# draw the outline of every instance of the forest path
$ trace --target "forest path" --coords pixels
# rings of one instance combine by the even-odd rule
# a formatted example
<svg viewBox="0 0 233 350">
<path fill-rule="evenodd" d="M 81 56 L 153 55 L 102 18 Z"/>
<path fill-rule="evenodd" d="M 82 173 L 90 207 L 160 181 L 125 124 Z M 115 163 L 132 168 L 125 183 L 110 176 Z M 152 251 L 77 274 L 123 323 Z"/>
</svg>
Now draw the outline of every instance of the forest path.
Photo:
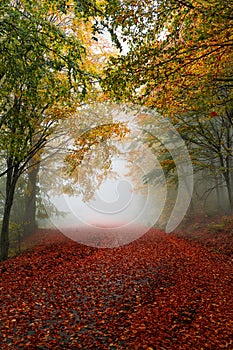
<svg viewBox="0 0 233 350">
<path fill-rule="evenodd" d="M 155 230 L 150 230 L 146 235 L 128 245 L 111 249 L 98 249 L 78 244 L 56 232 L 43 231 L 38 245 L 16 257 L 0 264 L 1 276 L 0 289 L 1 295 L 0 318 L 0 349 L 85 349 L 154 349 L 158 350 L 223 349 L 233 349 L 232 334 L 233 334 L 232 311 L 233 300 L 232 289 L 233 264 L 230 258 L 222 254 L 210 251 L 193 242 Z"/>
</svg>

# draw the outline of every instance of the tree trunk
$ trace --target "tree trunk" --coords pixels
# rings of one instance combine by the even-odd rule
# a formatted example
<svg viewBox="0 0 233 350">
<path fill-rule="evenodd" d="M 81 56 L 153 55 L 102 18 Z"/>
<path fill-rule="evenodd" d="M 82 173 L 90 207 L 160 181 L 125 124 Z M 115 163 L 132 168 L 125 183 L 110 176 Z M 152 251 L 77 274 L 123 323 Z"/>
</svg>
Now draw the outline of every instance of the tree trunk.
<svg viewBox="0 0 233 350">
<path fill-rule="evenodd" d="M 24 229 L 24 235 L 28 235 L 34 231 L 37 227 L 36 216 L 36 202 L 37 182 L 37 178 L 39 170 L 39 163 L 29 168 L 28 173 L 28 184 L 25 196 L 25 208 Z"/>
<path fill-rule="evenodd" d="M 216 205 L 218 212 L 222 210 L 221 199 L 220 193 L 219 178 L 217 171 L 218 167 L 218 164 L 215 164 L 211 158 L 211 165 L 213 170 L 214 178 L 214 183 L 216 194 Z"/>
<path fill-rule="evenodd" d="M 2 224 L 1 235 L 1 254 L 0 258 L 2 261 L 7 259 L 8 258 L 9 246 L 9 227 L 11 210 L 13 202 L 16 185 L 18 178 L 17 169 L 18 171 L 17 167 L 13 168 L 9 168 L 11 169 L 7 172 L 6 189 L 6 194 L 5 198 L 4 211 Z"/>
<path fill-rule="evenodd" d="M 220 193 L 219 186 L 219 182 L 217 176 L 215 176 L 215 185 L 216 195 L 217 209 L 218 211 L 223 209 L 221 207 Z"/>
<path fill-rule="evenodd" d="M 227 174 L 226 178 L 225 178 L 227 190 L 229 202 L 229 206 L 230 214 L 232 214 L 233 212 L 233 207 L 232 192 L 231 185 L 230 181 L 229 174 Z"/>
<path fill-rule="evenodd" d="M 219 154 L 219 158 L 221 167 L 225 169 L 223 173 L 224 180 L 226 185 L 227 192 L 229 203 L 229 213 L 232 214 L 233 212 L 233 201 L 231 183 L 231 170 L 229 167 L 229 156 L 226 157 L 224 162 L 224 159 L 222 155 L 222 154 Z"/>
</svg>

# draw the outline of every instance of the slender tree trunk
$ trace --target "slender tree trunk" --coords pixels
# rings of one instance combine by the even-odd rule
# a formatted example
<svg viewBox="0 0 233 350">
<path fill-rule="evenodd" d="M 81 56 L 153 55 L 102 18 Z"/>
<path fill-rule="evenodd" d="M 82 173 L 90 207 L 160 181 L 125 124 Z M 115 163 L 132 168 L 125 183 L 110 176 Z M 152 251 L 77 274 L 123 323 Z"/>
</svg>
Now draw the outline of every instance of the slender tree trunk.
<svg viewBox="0 0 233 350">
<path fill-rule="evenodd" d="M 220 197 L 219 182 L 217 176 L 215 176 L 215 185 L 216 193 L 217 209 L 220 210 L 221 210 L 221 202 Z"/>
<path fill-rule="evenodd" d="M 9 170 L 7 174 L 6 187 L 6 194 L 5 198 L 4 211 L 2 224 L 1 235 L 1 254 L 0 259 L 5 261 L 8 257 L 9 247 L 9 227 L 11 210 L 13 203 L 14 196 L 17 180 L 18 180 L 17 167 L 14 167 Z"/>
<path fill-rule="evenodd" d="M 229 166 L 229 156 L 225 157 L 225 163 L 223 157 L 221 154 L 219 155 L 220 163 L 221 167 L 226 169 L 223 173 L 224 180 L 226 185 L 227 192 L 229 203 L 229 211 L 231 215 L 233 212 L 233 201 L 231 183 L 231 172 Z"/>
<path fill-rule="evenodd" d="M 24 228 L 24 235 L 28 235 L 34 231 L 37 227 L 36 216 L 36 200 L 37 184 L 37 180 L 39 169 L 39 163 L 28 169 L 28 184 L 25 197 L 25 214 L 24 223 L 25 221 Z"/>
<path fill-rule="evenodd" d="M 227 154 L 226 157 L 226 181 L 228 194 L 230 207 L 230 214 L 232 214 L 233 210 L 233 204 L 232 191 L 231 184 L 232 186 L 231 179 L 231 158 L 230 154 Z M 227 145 L 228 149 L 232 149 L 231 139 L 232 129 L 230 126 L 228 129 L 227 127 Z"/>
<path fill-rule="evenodd" d="M 226 185 L 228 198 L 229 202 L 229 211 L 231 215 L 233 212 L 233 201 L 232 194 L 231 181 L 231 177 L 230 170 L 227 166 L 226 168 L 226 171 L 223 173 Z M 228 167 L 228 162 L 227 165 Z"/>
<path fill-rule="evenodd" d="M 211 158 L 211 165 L 213 170 L 214 176 L 214 182 L 216 194 L 216 202 L 217 210 L 220 211 L 222 209 L 221 204 L 220 193 L 219 182 L 219 178 L 217 173 L 218 165 L 219 164 L 215 164 L 215 163 Z"/>
<path fill-rule="evenodd" d="M 233 205 L 232 194 L 232 190 L 230 181 L 229 174 L 227 174 L 225 179 L 226 183 L 227 190 L 229 202 L 230 215 L 231 214 L 233 213 Z"/>
</svg>

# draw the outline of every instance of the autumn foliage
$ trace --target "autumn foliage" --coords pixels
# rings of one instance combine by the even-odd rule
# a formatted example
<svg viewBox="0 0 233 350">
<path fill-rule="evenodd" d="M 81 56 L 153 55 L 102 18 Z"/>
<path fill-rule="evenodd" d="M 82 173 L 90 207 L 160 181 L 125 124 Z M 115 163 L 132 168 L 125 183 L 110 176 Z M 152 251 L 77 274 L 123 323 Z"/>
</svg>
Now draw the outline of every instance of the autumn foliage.
<svg viewBox="0 0 233 350">
<path fill-rule="evenodd" d="M 1 277 L 0 345 L 1 349 L 153 349 L 183 349 L 232 349 L 232 263 L 227 255 L 212 252 L 196 243 L 171 235 L 167 235 L 159 231 L 151 230 L 142 238 L 126 246 L 112 249 L 98 249 L 80 245 L 53 231 L 40 231 L 36 234 L 40 238 L 36 246 L 16 257 L 0 264 Z"/>
</svg>

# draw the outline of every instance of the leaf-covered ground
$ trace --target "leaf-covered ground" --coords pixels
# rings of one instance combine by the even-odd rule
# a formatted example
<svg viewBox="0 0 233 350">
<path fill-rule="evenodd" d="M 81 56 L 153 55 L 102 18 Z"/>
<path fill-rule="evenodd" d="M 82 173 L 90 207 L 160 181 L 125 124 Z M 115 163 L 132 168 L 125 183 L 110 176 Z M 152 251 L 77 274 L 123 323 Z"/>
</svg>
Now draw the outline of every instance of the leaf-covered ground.
<svg viewBox="0 0 233 350">
<path fill-rule="evenodd" d="M 233 216 L 221 216 L 209 217 L 198 216 L 190 221 L 189 220 L 180 226 L 176 231 L 176 235 L 198 242 L 203 245 L 209 250 L 224 254 L 230 257 L 233 257 Z"/>
<path fill-rule="evenodd" d="M 126 246 L 112 249 L 98 249 L 77 244 L 55 231 L 39 232 L 39 244 L 18 256 L 0 264 L 1 275 L 0 290 L 1 295 L 0 326 L 0 349 L 86 349 L 125 349 L 170 350 L 233 349 L 233 310 L 232 280 L 233 272 L 232 259 L 225 254 L 211 251 L 195 242 L 154 230 L 152 230 L 142 238 Z"/>
</svg>

